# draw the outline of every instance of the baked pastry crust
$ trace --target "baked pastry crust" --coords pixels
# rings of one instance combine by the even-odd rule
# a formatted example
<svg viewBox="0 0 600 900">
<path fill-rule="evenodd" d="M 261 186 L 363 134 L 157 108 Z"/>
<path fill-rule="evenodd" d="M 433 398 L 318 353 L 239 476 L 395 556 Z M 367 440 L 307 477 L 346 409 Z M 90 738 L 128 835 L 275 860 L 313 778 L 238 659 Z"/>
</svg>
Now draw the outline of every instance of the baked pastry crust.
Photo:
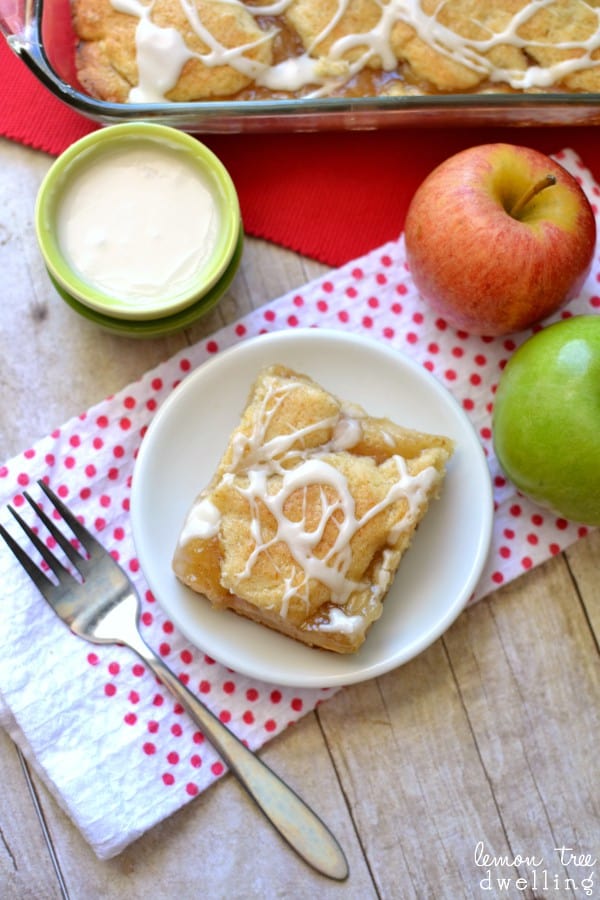
<svg viewBox="0 0 600 900">
<path fill-rule="evenodd" d="M 208 598 L 214 606 L 229 609 L 309 645 L 344 653 L 354 652 L 361 646 L 370 627 L 382 613 L 384 600 L 402 558 L 432 499 L 438 496 L 454 446 L 450 438 L 408 430 L 386 419 L 370 417 L 361 407 L 344 403 L 307 376 L 278 365 L 263 369 L 254 384 L 245 409 L 209 485 L 197 496 L 184 522 L 174 554 L 173 569 L 179 580 Z"/>
<path fill-rule="evenodd" d="M 260 98 L 492 92 L 600 91 L 600 4 L 595 0 L 448 0 L 281 0 L 273 4 L 219 0 L 71 0 L 75 31 L 78 39 L 77 66 L 80 83 L 92 96 L 115 102 L 193 101 Z"/>
</svg>

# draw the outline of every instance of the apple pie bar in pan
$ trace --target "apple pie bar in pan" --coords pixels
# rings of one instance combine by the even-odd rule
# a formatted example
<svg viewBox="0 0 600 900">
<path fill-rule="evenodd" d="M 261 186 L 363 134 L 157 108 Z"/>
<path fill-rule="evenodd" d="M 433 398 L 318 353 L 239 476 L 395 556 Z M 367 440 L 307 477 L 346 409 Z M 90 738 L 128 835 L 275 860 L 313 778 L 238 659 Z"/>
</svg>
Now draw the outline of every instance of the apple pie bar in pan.
<svg viewBox="0 0 600 900">
<path fill-rule="evenodd" d="M 76 61 L 80 84 L 92 97 L 114 102 L 205 101 L 312 97 L 358 97 L 500 92 L 600 92 L 600 9 L 597 4 L 580 0 L 315 0 L 266 0 L 72 0 L 74 28 L 78 42 Z"/>
<path fill-rule="evenodd" d="M 252 389 L 244 411 L 210 483 L 193 502 L 181 531 L 172 561 L 175 574 L 183 583 L 208 598 L 215 607 L 226 608 L 309 645 L 350 654 L 360 648 L 371 625 L 381 616 L 384 600 L 401 560 L 431 502 L 439 494 L 454 444 L 448 437 L 410 430 L 383 418 L 370 417 L 359 405 L 344 403 L 307 376 L 278 365 L 262 369 Z"/>
</svg>

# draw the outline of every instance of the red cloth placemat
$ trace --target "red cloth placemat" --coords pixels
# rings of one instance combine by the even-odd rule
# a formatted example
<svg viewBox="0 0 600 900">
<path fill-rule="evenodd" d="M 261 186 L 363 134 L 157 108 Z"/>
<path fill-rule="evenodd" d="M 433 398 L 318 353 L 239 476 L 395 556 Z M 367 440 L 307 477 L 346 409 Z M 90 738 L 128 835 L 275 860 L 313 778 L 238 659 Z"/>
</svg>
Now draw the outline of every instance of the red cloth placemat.
<svg viewBox="0 0 600 900">
<path fill-rule="evenodd" d="M 261 135 L 199 136 L 227 165 L 238 190 L 246 232 L 300 252 L 332 266 L 339 266 L 398 236 L 403 227 L 406 210 L 416 187 L 429 171 L 443 159 L 462 148 L 479 143 L 500 140 L 530 145 L 550 154 L 568 146 L 576 150 L 596 176 L 600 178 L 600 132 L 596 127 L 582 128 L 400 129 L 391 131 Z M 0 41 L 0 135 L 55 155 L 97 126 L 70 109 L 42 86 L 4 41 Z"/>
</svg>

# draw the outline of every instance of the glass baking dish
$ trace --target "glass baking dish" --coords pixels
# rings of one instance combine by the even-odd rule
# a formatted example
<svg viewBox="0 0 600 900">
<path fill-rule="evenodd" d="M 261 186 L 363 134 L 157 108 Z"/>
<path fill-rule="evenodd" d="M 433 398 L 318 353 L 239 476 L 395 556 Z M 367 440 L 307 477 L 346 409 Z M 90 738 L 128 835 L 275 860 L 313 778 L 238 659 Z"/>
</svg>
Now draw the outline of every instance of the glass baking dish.
<svg viewBox="0 0 600 900">
<path fill-rule="evenodd" d="M 97 100 L 84 93 L 78 84 L 75 68 L 75 38 L 71 22 L 69 0 L 0 0 L 0 28 L 12 49 L 47 88 L 70 107 L 90 119 L 103 124 L 140 120 L 159 122 L 192 132 L 212 133 L 309 131 L 324 130 L 366 130 L 398 126 L 551 125 L 594 125 L 600 123 L 600 93 L 558 93 L 512 94 L 500 93 L 381 97 L 211 101 L 180 103 L 114 103 Z"/>
</svg>

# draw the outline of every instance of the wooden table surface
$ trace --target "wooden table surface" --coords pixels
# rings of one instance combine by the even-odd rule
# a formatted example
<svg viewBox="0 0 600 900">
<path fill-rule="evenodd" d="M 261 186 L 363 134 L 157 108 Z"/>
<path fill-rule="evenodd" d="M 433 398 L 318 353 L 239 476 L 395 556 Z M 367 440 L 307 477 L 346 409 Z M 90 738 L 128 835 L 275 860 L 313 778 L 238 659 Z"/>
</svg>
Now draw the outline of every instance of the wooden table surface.
<svg viewBox="0 0 600 900">
<path fill-rule="evenodd" d="M 465 611 L 443 637 L 414 661 L 378 679 L 344 689 L 260 751 L 267 762 L 321 813 L 347 851 L 351 875 L 342 885 L 316 875 L 287 848 L 228 776 L 111 861 L 99 861 L 6 735 L 0 731 L 0 899 L 7 900 L 194 898 L 401 898 L 567 898 L 600 897 L 599 725 L 600 535 L 599 531 Z M 0 387 L 0 461 L 5 460 L 179 350 L 249 310 L 326 271 L 321 265 L 264 242 L 248 239 L 241 268 L 227 296 L 209 317 L 186 332 L 160 340 L 133 341 L 99 331 L 59 301 L 45 274 L 34 237 L 33 216 L 35 193 L 52 159 L 35 151 L 0 140 Z"/>
</svg>

